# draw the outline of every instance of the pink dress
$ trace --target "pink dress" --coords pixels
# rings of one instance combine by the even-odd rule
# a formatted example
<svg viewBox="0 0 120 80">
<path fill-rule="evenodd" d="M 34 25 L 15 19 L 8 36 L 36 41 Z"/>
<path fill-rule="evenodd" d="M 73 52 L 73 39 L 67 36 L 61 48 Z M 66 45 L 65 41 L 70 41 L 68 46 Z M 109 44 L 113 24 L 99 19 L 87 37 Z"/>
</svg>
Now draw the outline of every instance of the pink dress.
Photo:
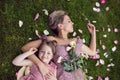
<svg viewBox="0 0 120 80">
<path fill-rule="evenodd" d="M 66 72 L 63 67 L 62 65 L 61 67 L 61 64 L 56 62 L 59 56 L 63 57 L 63 58 L 68 60 L 69 58 L 68 52 L 66 50 L 67 45 L 57 45 L 56 48 L 56 54 L 54 58 L 54 60 L 57 66 L 57 79 L 60 80 L 76 80 L 76 71 L 77 73 L 77 80 L 84 80 L 83 76 L 82 71 L 80 68 L 75 71 L 70 72 Z M 79 38 L 81 37 L 77 37 L 77 43 L 75 49 L 76 55 L 79 56 L 80 56 L 80 51 L 81 53 L 80 49 L 83 43 L 81 39 Z"/>
<path fill-rule="evenodd" d="M 30 74 L 27 75 L 22 77 L 21 80 L 44 80 L 42 75 L 38 68 L 34 63 L 30 68 Z M 52 62 L 51 61 L 50 65 L 47 65 L 50 69 L 51 72 L 55 74 L 56 74 L 56 65 Z"/>
</svg>

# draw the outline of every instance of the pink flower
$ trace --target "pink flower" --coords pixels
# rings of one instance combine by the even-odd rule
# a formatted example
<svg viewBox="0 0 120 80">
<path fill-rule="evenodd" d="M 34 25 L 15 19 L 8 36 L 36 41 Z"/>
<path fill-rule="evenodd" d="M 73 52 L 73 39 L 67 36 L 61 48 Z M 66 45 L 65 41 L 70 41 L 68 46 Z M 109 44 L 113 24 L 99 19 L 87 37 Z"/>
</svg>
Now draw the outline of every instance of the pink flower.
<svg viewBox="0 0 120 80">
<path fill-rule="evenodd" d="M 102 77 L 100 76 L 99 75 L 97 80 L 102 80 Z"/>
<path fill-rule="evenodd" d="M 101 5 L 102 4 L 105 4 L 106 0 L 100 0 Z"/>
</svg>

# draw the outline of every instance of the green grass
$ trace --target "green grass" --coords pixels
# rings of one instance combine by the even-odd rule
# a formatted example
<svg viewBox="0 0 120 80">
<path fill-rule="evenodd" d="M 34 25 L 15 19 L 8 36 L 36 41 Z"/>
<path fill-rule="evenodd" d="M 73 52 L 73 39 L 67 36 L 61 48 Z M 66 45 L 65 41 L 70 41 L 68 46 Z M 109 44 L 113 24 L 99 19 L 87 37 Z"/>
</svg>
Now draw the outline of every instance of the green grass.
<svg viewBox="0 0 120 80">
<path fill-rule="evenodd" d="M 93 11 L 93 7 L 95 6 L 95 2 L 99 2 L 99 0 L 69 0 L 71 1 L 63 0 L 1 0 L 0 3 L 0 80 L 15 80 L 15 72 L 21 68 L 15 66 L 11 63 L 14 57 L 22 53 L 20 50 L 23 45 L 28 42 L 29 42 L 28 38 L 32 38 L 32 40 L 38 39 L 35 33 L 36 28 L 39 32 L 40 34 L 44 33 L 42 31 L 46 29 L 50 32 L 50 35 L 53 35 L 51 31 L 47 28 L 47 17 L 42 10 L 47 8 L 48 12 L 50 12 L 54 10 L 58 10 L 60 9 L 64 10 L 69 13 L 69 14 L 71 18 L 74 23 L 74 28 L 77 33 L 81 38 L 85 38 L 87 44 L 89 43 L 89 39 L 90 37 L 88 31 L 86 27 L 87 20 L 84 19 L 87 18 L 92 22 L 94 20 L 98 22 L 94 24 L 99 32 L 97 32 L 97 49 L 100 49 L 100 53 L 101 59 L 104 59 L 105 63 L 105 65 L 98 66 L 96 67 L 95 65 L 97 60 L 94 60 L 90 59 L 86 62 L 88 62 L 88 75 L 92 76 L 95 78 L 92 80 L 97 80 L 97 76 L 102 76 L 103 78 L 107 76 L 109 76 L 111 80 L 119 80 L 120 78 L 120 71 L 119 73 L 120 68 L 119 63 L 120 65 L 120 49 L 119 51 L 120 45 L 120 18 L 120 12 L 119 8 L 120 2 L 119 0 L 106 0 L 106 4 L 101 4 L 100 9 L 101 7 L 101 12 L 98 13 Z M 112 61 L 115 65 L 114 67 L 110 67 L 110 72 L 106 71 L 107 65 L 111 62 L 108 60 L 112 58 L 114 60 Z M 119 43 L 116 45 L 117 49 L 114 53 L 111 49 L 115 44 L 113 42 L 114 40 L 118 40 Z M 36 13 L 39 13 L 40 15 L 39 19 L 35 21 L 33 20 Z M 19 20 L 23 20 L 23 26 L 21 27 L 20 28 L 18 24 Z M 100 40 L 106 47 L 106 50 L 103 50 L 100 44 Z M 106 52 L 110 55 L 106 58 L 102 55 Z M 115 33 L 114 30 L 115 27 L 119 29 L 119 33 Z M 83 34 L 81 34 L 76 30 L 81 29 L 83 30 Z M 105 10 L 106 6 L 110 8 L 109 12 Z M 108 24 L 111 31 L 112 32 L 107 32 L 108 26 Z M 104 33 L 105 35 L 106 33 L 107 37 L 108 38 L 103 38 Z M 68 36 L 72 37 L 71 35 Z M 104 27 L 104 32 L 103 30 Z"/>
</svg>

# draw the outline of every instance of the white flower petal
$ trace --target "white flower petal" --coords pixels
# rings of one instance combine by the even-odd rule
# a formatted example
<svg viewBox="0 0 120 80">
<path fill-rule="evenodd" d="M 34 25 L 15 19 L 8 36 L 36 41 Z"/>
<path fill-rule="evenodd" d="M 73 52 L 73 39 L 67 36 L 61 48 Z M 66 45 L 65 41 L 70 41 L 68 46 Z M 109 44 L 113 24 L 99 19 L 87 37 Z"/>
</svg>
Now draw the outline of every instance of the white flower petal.
<svg viewBox="0 0 120 80">
<path fill-rule="evenodd" d="M 107 58 L 108 57 L 108 53 L 106 52 L 105 51 L 104 56 Z"/>
<path fill-rule="evenodd" d="M 98 21 L 92 21 L 92 23 L 96 23 Z"/>
<path fill-rule="evenodd" d="M 108 68 L 105 70 L 110 71 L 110 69 Z"/>
<path fill-rule="evenodd" d="M 84 32 L 80 29 L 77 30 L 82 34 Z"/>
<path fill-rule="evenodd" d="M 96 2 L 95 5 L 96 7 L 100 7 L 100 3 L 98 2 Z"/>
<path fill-rule="evenodd" d="M 105 10 L 108 11 L 109 11 L 109 7 L 106 7 Z"/>
<path fill-rule="evenodd" d="M 75 32 L 74 31 L 73 36 L 76 36 L 78 34 Z"/>
<path fill-rule="evenodd" d="M 35 34 L 40 38 L 41 37 L 38 32 L 38 30 L 35 30 Z"/>
<path fill-rule="evenodd" d="M 97 59 L 97 62 L 95 66 L 98 66 L 100 63 Z"/>
<path fill-rule="evenodd" d="M 108 28 L 108 32 L 111 32 L 111 30 L 112 29 Z"/>
<path fill-rule="evenodd" d="M 43 31 L 44 35 L 49 35 L 49 32 L 46 30 Z"/>
<path fill-rule="evenodd" d="M 108 76 L 104 78 L 106 79 L 104 80 L 110 80 Z"/>
<path fill-rule="evenodd" d="M 86 42 L 84 38 L 82 40 L 84 44 Z"/>
<path fill-rule="evenodd" d="M 57 61 L 57 63 L 61 63 L 63 58 L 63 57 L 60 56 Z"/>
<path fill-rule="evenodd" d="M 115 45 L 112 49 L 113 52 L 116 51 L 117 47 Z"/>
<path fill-rule="evenodd" d="M 105 34 L 102 36 L 105 38 L 107 38 L 107 35 Z"/>
<path fill-rule="evenodd" d="M 90 79 L 88 80 L 92 80 L 94 78 L 91 76 L 87 77 Z"/>
<path fill-rule="evenodd" d="M 23 23 L 23 21 L 19 20 L 19 27 L 22 27 Z"/>
<path fill-rule="evenodd" d="M 100 64 L 102 65 L 106 64 L 105 63 L 103 59 L 100 59 Z"/>
<path fill-rule="evenodd" d="M 105 50 L 106 48 L 106 46 L 104 45 L 102 45 L 102 49 Z"/>
<path fill-rule="evenodd" d="M 39 13 L 37 13 L 34 18 L 34 20 L 37 20 L 39 17 Z"/>
<path fill-rule="evenodd" d="M 47 10 L 48 9 L 44 9 L 41 11 L 44 11 L 45 15 L 48 15 L 49 14 Z"/>
<path fill-rule="evenodd" d="M 28 38 L 28 40 L 32 40 L 32 38 Z"/>
</svg>

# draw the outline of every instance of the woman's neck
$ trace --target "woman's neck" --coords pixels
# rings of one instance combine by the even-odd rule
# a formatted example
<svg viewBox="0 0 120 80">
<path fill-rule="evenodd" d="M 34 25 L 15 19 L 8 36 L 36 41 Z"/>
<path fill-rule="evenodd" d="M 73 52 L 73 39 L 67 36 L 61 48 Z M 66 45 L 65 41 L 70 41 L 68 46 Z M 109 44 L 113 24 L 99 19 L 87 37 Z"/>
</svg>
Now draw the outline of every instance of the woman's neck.
<svg viewBox="0 0 120 80">
<path fill-rule="evenodd" d="M 59 33 L 58 36 L 59 38 L 64 39 L 68 39 L 67 33 Z"/>
</svg>

